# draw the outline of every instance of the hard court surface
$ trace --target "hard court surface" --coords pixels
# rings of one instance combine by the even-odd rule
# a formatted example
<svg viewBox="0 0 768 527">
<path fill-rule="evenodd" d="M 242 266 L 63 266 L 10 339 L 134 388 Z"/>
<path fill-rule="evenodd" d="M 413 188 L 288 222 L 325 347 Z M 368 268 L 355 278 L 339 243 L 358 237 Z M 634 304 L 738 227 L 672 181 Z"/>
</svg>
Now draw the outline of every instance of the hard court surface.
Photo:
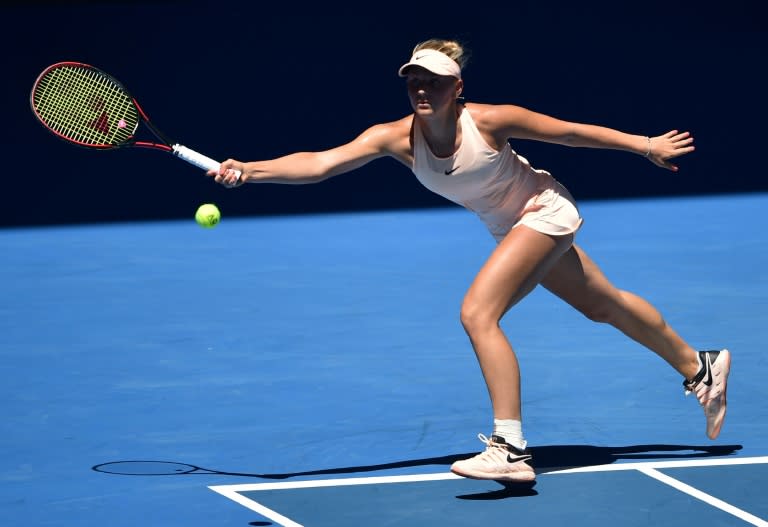
<svg viewBox="0 0 768 527">
<path fill-rule="evenodd" d="M 451 476 L 448 465 L 483 448 L 476 433 L 490 434 L 491 415 L 485 385 L 458 317 L 463 294 L 495 243 L 473 215 L 457 208 L 284 217 L 226 218 L 213 230 L 200 229 L 193 220 L 0 230 L 0 363 L 3 418 L 0 422 L 0 524 L 8 526 L 211 527 L 283 526 L 334 527 L 521 525 L 624 526 L 768 526 L 768 417 L 765 344 L 768 340 L 768 252 L 765 241 L 768 194 L 590 202 L 580 204 L 586 222 L 576 239 L 616 285 L 649 299 L 684 338 L 699 349 L 729 348 L 733 354 L 728 417 L 720 438 L 706 439 L 703 413 L 693 397 L 684 397 L 680 378 L 666 363 L 610 327 L 593 323 L 542 289 L 534 290 L 502 323 L 521 361 L 525 428 L 539 476 L 535 487 L 517 488 Z"/>
</svg>

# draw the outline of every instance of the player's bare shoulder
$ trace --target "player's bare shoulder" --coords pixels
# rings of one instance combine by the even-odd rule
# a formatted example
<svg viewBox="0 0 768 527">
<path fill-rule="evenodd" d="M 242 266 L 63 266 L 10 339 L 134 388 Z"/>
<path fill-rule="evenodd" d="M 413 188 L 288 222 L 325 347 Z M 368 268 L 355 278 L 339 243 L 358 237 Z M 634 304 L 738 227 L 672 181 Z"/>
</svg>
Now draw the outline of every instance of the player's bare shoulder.
<svg viewBox="0 0 768 527">
<path fill-rule="evenodd" d="M 469 111 L 478 129 L 490 144 L 499 148 L 510 138 L 510 131 L 520 126 L 521 123 L 525 122 L 526 116 L 529 113 L 525 108 L 510 104 L 489 104 L 467 103 L 464 108 Z"/>
<path fill-rule="evenodd" d="M 408 115 L 400 119 L 375 125 L 366 130 L 363 135 L 367 141 L 373 141 L 382 152 L 410 166 L 412 153 L 410 137 L 411 133 L 413 117 L 412 115 Z"/>
<path fill-rule="evenodd" d="M 510 104 L 490 104 L 468 103 L 464 106 L 471 114 L 476 124 L 481 130 L 492 131 L 508 127 L 524 117 L 526 110 L 522 107 Z"/>
</svg>

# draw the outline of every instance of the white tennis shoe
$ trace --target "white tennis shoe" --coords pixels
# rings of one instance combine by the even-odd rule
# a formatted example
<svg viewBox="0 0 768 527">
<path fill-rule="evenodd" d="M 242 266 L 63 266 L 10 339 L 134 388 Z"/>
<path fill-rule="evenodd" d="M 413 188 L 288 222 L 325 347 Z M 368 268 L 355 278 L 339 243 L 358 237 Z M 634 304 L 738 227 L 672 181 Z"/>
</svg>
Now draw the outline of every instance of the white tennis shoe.
<svg viewBox="0 0 768 527">
<path fill-rule="evenodd" d="M 451 472 L 464 477 L 475 479 L 483 479 L 510 482 L 531 482 L 535 480 L 535 473 L 533 467 L 529 464 L 532 458 L 527 450 L 520 450 L 508 444 L 502 437 L 492 435 L 490 439 L 480 433 L 478 437 L 486 446 L 486 450 L 471 458 L 454 462 L 451 467 Z"/>
<path fill-rule="evenodd" d="M 699 355 L 702 365 L 701 369 L 694 378 L 683 382 L 686 394 L 695 393 L 699 402 L 702 406 L 706 417 L 706 435 L 711 439 L 717 438 L 724 422 L 727 406 L 726 394 L 727 390 L 727 381 L 730 369 L 731 360 L 730 353 L 726 348 L 720 351 L 700 351 Z"/>
</svg>

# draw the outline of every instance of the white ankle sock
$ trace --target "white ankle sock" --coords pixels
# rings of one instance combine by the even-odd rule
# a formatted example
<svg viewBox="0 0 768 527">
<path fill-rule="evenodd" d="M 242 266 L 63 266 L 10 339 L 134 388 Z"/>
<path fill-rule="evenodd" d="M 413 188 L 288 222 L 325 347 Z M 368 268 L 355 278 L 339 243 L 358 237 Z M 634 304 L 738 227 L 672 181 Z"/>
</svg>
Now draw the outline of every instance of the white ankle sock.
<svg viewBox="0 0 768 527">
<path fill-rule="evenodd" d="M 512 419 L 494 419 L 494 424 L 493 435 L 500 436 L 509 444 L 521 450 L 526 449 L 527 443 L 522 436 L 522 425 L 521 421 Z"/>
</svg>

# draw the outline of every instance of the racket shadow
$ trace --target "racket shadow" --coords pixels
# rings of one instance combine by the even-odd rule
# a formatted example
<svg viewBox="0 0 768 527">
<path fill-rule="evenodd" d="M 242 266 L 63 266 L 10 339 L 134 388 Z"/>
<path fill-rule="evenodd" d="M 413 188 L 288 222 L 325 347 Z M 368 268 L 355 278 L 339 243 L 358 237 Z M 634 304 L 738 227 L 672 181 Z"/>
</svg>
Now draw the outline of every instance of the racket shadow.
<svg viewBox="0 0 768 527">
<path fill-rule="evenodd" d="M 650 444 L 618 447 L 582 445 L 561 445 L 534 447 L 530 448 L 533 458 L 536 472 L 540 473 L 571 468 L 610 464 L 619 460 L 668 459 L 690 459 L 729 456 L 742 449 L 742 445 L 713 445 L 707 446 L 689 445 Z M 91 467 L 94 471 L 109 474 L 129 476 L 161 476 L 209 474 L 275 480 L 291 479 L 297 477 L 351 474 L 436 465 L 449 467 L 455 461 L 473 456 L 476 452 L 462 454 L 458 454 L 378 464 L 281 473 L 247 473 L 204 468 L 192 464 L 169 461 L 145 460 L 125 460 L 105 462 Z M 504 489 L 507 492 L 500 492 L 499 497 L 514 494 L 515 490 Z"/>
</svg>

